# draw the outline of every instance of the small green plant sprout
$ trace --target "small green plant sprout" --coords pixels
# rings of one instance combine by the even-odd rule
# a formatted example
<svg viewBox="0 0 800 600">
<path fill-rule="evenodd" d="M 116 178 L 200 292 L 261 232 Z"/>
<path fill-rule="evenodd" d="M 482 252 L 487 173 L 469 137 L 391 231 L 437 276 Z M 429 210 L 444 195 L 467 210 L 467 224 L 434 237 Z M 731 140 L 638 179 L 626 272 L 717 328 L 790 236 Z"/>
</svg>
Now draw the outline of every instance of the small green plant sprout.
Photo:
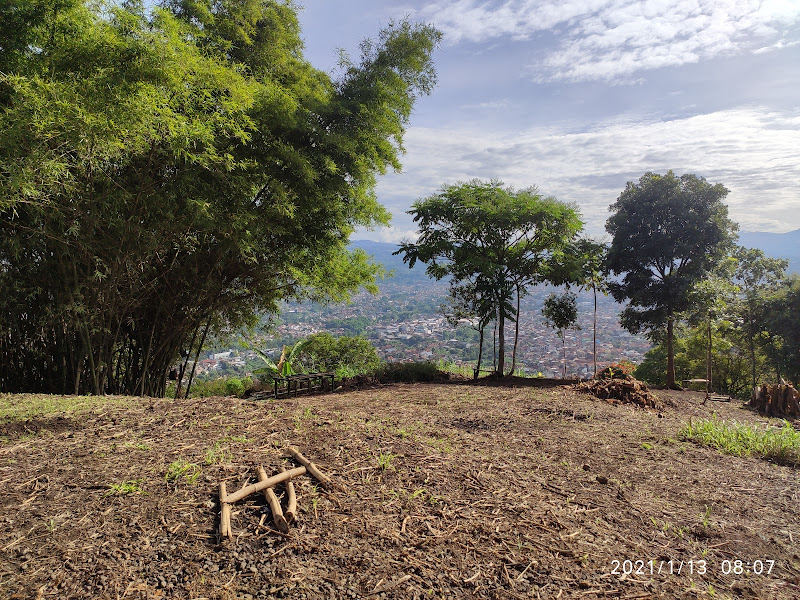
<svg viewBox="0 0 800 600">
<path fill-rule="evenodd" d="M 404 439 L 410 436 L 411 432 L 408 430 L 402 427 L 398 427 L 395 431 L 396 434 L 400 437 Z"/>
<path fill-rule="evenodd" d="M 381 452 L 378 457 L 378 464 L 379 468 L 383 471 L 390 469 L 394 470 L 394 467 L 392 465 L 392 461 L 397 457 L 390 453 L 385 453 Z"/>
<path fill-rule="evenodd" d="M 705 505 L 705 512 L 701 515 L 703 528 L 708 528 L 710 524 L 710 518 L 712 510 L 712 506 Z"/>
<path fill-rule="evenodd" d="M 649 443 L 645 442 L 641 444 L 641 448 L 645 450 L 651 450 L 653 449 L 653 445 Z"/>
<path fill-rule="evenodd" d="M 165 476 L 165 481 L 177 483 L 181 478 L 185 478 L 188 483 L 192 484 L 196 483 L 201 473 L 201 469 L 198 464 L 186 462 L 184 458 L 180 458 L 168 466 Z"/>
<path fill-rule="evenodd" d="M 222 445 L 217 441 L 212 447 L 206 450 L 205 457 L 205 464 L 208 465 L 220 464 L 232 461 L 232 453 L 228 450 L 222 447 Z"/>
<path fill-rule="evenodd" d="M 143 479 L 138 479 L 136 480 L 131 480 L 115 484 L 110 484 L 107 486 L 109 489 L 104 496 L 105 497 L 112 495 L 127 495 L 144 493 L 143 486 Z"/>
<path fill-rule="evenodd" d="M 148 451 L 152 448 L 147 444 L 143 442 L 126 442 L 123 447 L 144 451 Z"/>
</svg>

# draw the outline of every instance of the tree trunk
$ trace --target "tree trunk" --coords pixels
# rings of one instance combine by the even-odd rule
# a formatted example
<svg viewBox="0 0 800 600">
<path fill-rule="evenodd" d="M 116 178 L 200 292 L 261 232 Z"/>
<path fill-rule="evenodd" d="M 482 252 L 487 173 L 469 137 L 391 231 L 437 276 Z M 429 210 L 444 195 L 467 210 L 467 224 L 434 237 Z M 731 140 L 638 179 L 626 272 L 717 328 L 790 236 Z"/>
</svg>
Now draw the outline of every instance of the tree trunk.
<svg viewBox="0 0 800 600">
<path fill-rule="evenodd" d="M 496 374 L 497 371 L 497 336 L 498 316 L 496 312 L 495 319 L 493 330 L 493 369 Z"/>
<path fill-rule="evenodd" d="M 593 328 L 593 360 L 594 376 L 596 379 L 597 373 L 597 359 L 596 342 L 597 334 L 596 336 L 597 313 L 597 292 L 596 285 L 593 284 L 592 289 L 593 289 L 594 301 Z"/>
<path fill-rule="evenodd" d="M 751 313 L 748 316 L 750 322 L 748 329 L 748 340 L 750 356 L 752 381 L 752 387 L 755 388 L 757 384 L 756 373 L 755 343 L 755 336 L 753 330 L 753 318 Z"/>
<path fill-rule="evenodd" d="M 480 327 L 479 334 L 479 350 L 478 357 L 477 366 L 475 370 L 474 379 L 476 379 L 479 377 L 481 365 L 482 357 L 482 353 L 484 338 L 485 325 Z"/>
<path fill-rule="evenodd" d="M 503 376 L 505 363 L 504 364 L 505 342 L 504 336 L 505 330 L 505 315 L 502 309 L 499 311 L 498 326 L 498 352 L 497 373 L 499 376 Z"/>
<path fill-rule="evenodd" d="M 562 333 L 562 350 L 563 364 L 562 375 L 563 379 L 566 379 L 567 373 L 566 357 L 565 336 L 565 330 Z"/>
<path fill-rule="evenodd" d="M 675 380 L 674 348 L 674 318 L 671 314 L 668 316 L 667 327 L 667 351 L 668 355 L 667 376 L 667 388 L 673 389 L 677 388 Z"/>
<path fill-rule="evenodd" d="M 707 373 L 706 371 L 707 387 L 706 392 L 710 394 L 712 391 L 712 339 L 711 320 L 709 316 L 707 320 Z"/>
<path fill-rule="evenodd" d="M 516 287 L 517 295 L 516 311 L 515 332 L 515 336 L 512 354 L 512 363 L 509 375 L 513 375 L 515 371 L 516 367 L 516 356 L 517 352 L 519 331 L 520 309 L 520 295 L 519 286 Z"/>
<path fill-rule="evenodd" d="M 184 397 L 188 399 L 196 368 L 199 357 L 209 329 L 210 328 L 211 320 L 209 319 L 207 323 L 195 355 L 195 359 L 193 365 L 187 385 L 186 391 Z"/>
</svg>

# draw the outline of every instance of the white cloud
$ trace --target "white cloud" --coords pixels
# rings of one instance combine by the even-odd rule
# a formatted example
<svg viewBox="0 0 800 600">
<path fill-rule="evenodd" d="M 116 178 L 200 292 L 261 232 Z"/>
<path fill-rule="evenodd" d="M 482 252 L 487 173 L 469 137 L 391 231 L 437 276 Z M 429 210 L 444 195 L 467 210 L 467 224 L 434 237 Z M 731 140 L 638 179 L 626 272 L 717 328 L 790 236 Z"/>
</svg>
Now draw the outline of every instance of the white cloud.
<svg viewBox="0 0 800 600">
<path fill-rule="evenodd" d="M 392 226 L 384 227 L 372 229 L 359 228 L 351 237 L 352 240 L 365 239 L 388 243 L 399 243 L 405 241 L 416 241 L 419 236 L 417 229 L 402 229 Z"/>
<path fill-rule="evenodd" d="M 798 42 L 785 39 L 787 33 L 797 37 L 797 26 L 800 21 L 800 2 L 792 0 L 565 0 L 509 0 L 488 2 L 481 0 L 457 0 L 430 4 L 417 12 L 419 16 L 431 21 L 445 33 L 446 43 L 479 42 L 508 37 L 519 41 L 549 32 L 556 36 L 559 45 L 529 66 L 533 77 L 537 81 L 556 80 L 574 81 L 627 79 L 635 72 L 694 63 L 720 56 L 785 48 Z"/>
<path fill-rule="evenodd" d="M 507 184 L 523 188 L 535 183 L 543 193 L 554 195 L 561 200 L 577 202 L 581 207 L 589 232 L 595 235 L 602 233 L 608 206 L 614 202 L 627 181 L 634 181 L 647 171 L 663 173 L 670 169 L 679 174 L 694 173 L 714 183 L 722 183 L 731 190 L 727 200 L 732 218 L 746 230 L 787 230 L 800 228 L 800 194 L 796 185 L 800 177 L 797 150 L 800 146 L 800 110 L 785 115 L 758 107 L 742 107 L 734 109 L 673 120 L 616 119 L 596 125 L 591 131 L 571 132 L 572 124 L 496 135 L 480 129 L 453 132 L 430 128 L 410 128 L 404 141 L 407 149 L 403 173 L 382 178 L 378 188 L 379 196 L 395 215 L 395 224 L 400 228 L 413 226 L 402 214 L 413 200 L 435 193 L 442 184 L 478 178 L 500 178 Z"/>
<path fill-rule="evenodd" d="M 779 40 L 779 41 L 769 46 L 759 48 L 753 51 L 754 54 L 761 54 L 772 51 L 795 46 L 800 45 L 800 41 L 788 42 L 783 41 L 785 40 Z"/>
</svg>

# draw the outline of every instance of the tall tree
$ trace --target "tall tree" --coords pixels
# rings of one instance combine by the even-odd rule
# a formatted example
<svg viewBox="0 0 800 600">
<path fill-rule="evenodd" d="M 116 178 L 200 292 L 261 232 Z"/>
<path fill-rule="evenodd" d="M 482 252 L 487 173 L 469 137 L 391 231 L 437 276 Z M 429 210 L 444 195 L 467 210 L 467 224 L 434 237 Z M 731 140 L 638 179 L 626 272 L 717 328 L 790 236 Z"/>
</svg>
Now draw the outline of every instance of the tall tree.
<svg viewBox="0 0 800 600">
<path fill-rule="evenodd" d="M 440 35 L 433 27 L 402 22 L 389 25 L 334 80 L 305 61 L 294 4 L 276 0 L 173 0 L 152 11 L 136 0 L 108 7 L 82 0 L 44 0 L 30 3 L 14 0 L 11 15 L 31 25 L 17 30 L 0 25 L 0 286 L 0 391 L 25 391 L 163 394 L 167 369 L 188 351 L 196 355 L 210 326 L 243 324 L 260 311 L 274 311 L 283 298 L 322 297 L 338 300 L 372 281 L 377 271 L 363 252 L 348 252 L 347 239 L 356 227 L 386 223 L 389 217 L 373 192 L 377 174 L 399 166 L 403 136 L 416 97 L 430 92 L 436 79 L 431 57 Z"/>
<path fill-rule="evenodd" d="M 706 389 L 707 395 L 713 391 L 713 363 L 712 359 L 713 349 L 713 334 L 719 321 L 726 321 L 732 304 L 738 291 L 737 287 L 731 280 L 733 265 L 731 260 L 721 262 L 717 270 L 695 284 L 690 293 L 690 307 L 688 317 L 690 324 L 704 328 L 706 340 Z"/>
<path fill-rule="evenodd" d="M 800 276 L 795 274 L 790 277 L 765 298 L 764 324 L 767 337 L 765 348 L 769 361 L 775 370 L 778 381 L 784 378 L 796 386 L 800 386 Z"/>
<path fill-rule="evenodd" d="M 608 295 L 608 279 L 605 264 L 608 248 L 607 244 L 600 242 L 588 237 L 581 237 L 566 247 L 563 259 L 554 265 L 555 269 L 548 278 L 555 284 L 568 286 L 576 285 L 582 290 L 592 292 L 594 305 L 593 314 L 593 359 L 594 375 L 597 376 L 597 306 L 598 292 L 604 295 Z"/>
<path fill-rule="evenodd" d="M 569 329 L 581 329 L 577 324 L 578 317 L 577 304 L 577 298 L 575 294 L 569 291 L 566 291 L 561 294 L 552 293 L 546 298 L 542 309 L 542 313 L 545 318 L 545 323 L 556 330 L 558 336 L 562 342 L 562 363 L 563 369 L 562 374 L 565 379 L 567 375 L 566 346 L 565 344 L 566 332 Z"/>
<path fill-rule="evenodd" d="M 508 319 L 519 319 L 512 300 L 518 288 L 522 294 L 527 286 L 544 279 L 549 262 L 572 240 L 583 226 L 575 207 L 541 195 L 533 188 L 516 191 L 512 188 L 504 188 L 501 181 L 473 181 L 444 186 L 439 193 L 415 202 L 410 213 L 419 227 L 420 235 L 416 243 L 403 243 L 397 253 L 404 253 L 403 260 L 413 267 L 417 260 L 427 264 L 427 273 L 438 280 L 449 276 L 457 283 L 470 281 L 491 292 L 491 306 L 496 313 L 498 344 L 497 375 L 505 375 L 505 324 Z"/>
<path fill-rule="evenodd" d="M 760 334 L 764 329 L 764 299 L 778 287 L 785 274 L 789 261 L 767 257 L 762 250 L 737 246 L 734 251 L 733 256 L 736 261 L 735 279 L 740 288 L 741 294 L 739 309 L 739 313 L 744 331 L 750 360 L 751 374 L 751 384 L 754 389 L 757 384 L 757 371 L 756 348 Z"/>
<path fill-rule="evenodd" d="M 606 263 L 611 273 L 622 276 L 622 280 L 609 283 L 609 290 L 618 302 L 628 301 L 629 305 L 621 314 L 622 326 L 634 334 L 644 330 L 652 333 L 666 326 L 667 346 L 667 386 L 676 388 L 673 341 L 676 316 L 690 306 L 690 292 L 696 282 L 702 279 L 726 253 L 735 239 L 736 225 L 728 219 L 727 208 L 723 201 L 729 191 L 720 184 L 712 185 L 702 178 L 689 174 L 678 177 L 671 170 L 665 175 L 646 173 L 636 183 L 630 182 L 610 209 L 613 214 L 606 223 L 606 229 L 613 237 Z"/>
<path fill-rule="evenodd" d="M 449 289 L 449 294 L 446 303 L 441 305 L 440 310 L 450 326 L 456 327 L 464 321 L 469 322 L 470 326 L 479 333 L 479 341 L 477 365 L 474 370 L 474 378 L 477 379 L 481 371 L 482 358 L 486 326 L 492 321 L 495 315 L 492 289 L 479 286 L 476 281 L 457 282 L 451 281 Z"/>
</svg>

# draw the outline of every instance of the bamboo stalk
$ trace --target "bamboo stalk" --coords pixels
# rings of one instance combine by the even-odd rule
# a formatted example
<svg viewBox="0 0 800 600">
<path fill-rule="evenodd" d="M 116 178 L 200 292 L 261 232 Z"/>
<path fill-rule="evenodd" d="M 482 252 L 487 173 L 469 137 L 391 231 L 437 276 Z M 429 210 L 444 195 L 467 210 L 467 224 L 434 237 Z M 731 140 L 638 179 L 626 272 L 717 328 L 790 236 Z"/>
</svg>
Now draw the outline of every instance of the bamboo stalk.
<svg viewBox="0 0 800 600">
<path fill-rule="evenodd" d="M 270 507 L 275 525 L 281 533 L 288 533 L 289 527 L 281 509 L 279 501 L 272 488 L 267 487 L 264 491 L 265 497 Z M 258 471 L 259 481 L 263 482 L 269 479 L 263 467 L 259 466 Z"/>
<path fill-rule="evenodd" d="M 232 538 L 231 521 L 231 507 L 227 500 L 226 486 L 225 482 L 220 482 L 219 487 L 220 509 L 221 507 L 220 516 L 220 537 L 223 538 L 225 537 Z"/>
<path fill-rule="evenodd" d="M 287 501 L 287 510 L 283 513 L 288 523 L 296 520 L 297 508 L 297 502 L 294 484 L 291 480 L 286 481 Z"/>
<path fill-rule="evenodd" d="M 305 466 L 301 466 L 270 477 L 265 480 L 244 487 L 238 491 L 225 498 L 225 502 L 231 504 L 236 502 L 265 489 L 273 487 L 279 483 L 286 481 L 300 475 L 305 474 L 307 470 Z"/>
<path fill-rule="evenodd" d="M 329 489 L 334 487 L 332 480 L 326 475 L 321 472 L 315 464 L 302 455 L 302 453 L 295 446 L 288 446 L 287 451 L 292 455 L 294 459 L 306 468 L 308 472 L 320 482 L 324 487 Z"/>
</svg>

